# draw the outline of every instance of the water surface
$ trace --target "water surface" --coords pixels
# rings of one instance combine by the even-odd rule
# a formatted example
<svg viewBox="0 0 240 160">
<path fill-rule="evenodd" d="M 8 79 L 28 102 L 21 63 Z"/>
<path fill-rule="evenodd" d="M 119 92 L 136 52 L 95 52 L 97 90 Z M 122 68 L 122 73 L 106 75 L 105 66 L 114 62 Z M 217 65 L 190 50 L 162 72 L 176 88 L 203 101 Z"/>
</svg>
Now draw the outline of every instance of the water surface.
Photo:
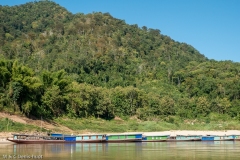
<svg viewBox="0 0 240 160">
<path fill-rule="evenodd" d="M 170 159 L 185 160 L 187 159 L 192 160 L 235 160 L 240 159 L 240 141 L 235 142 L 233 141 L 229 141 L 203 142 L 199 141 L 199 142 L 142 142 L 134 143 L 91 143 L 47 144 L 0 144 L 0 159 L 8 159 L 12 158 L 19 159 L 31 159 L 62 160 L 70 159 L 74 160 L 76 159 L 89 160 L 146 160 Z"/>
</svg>

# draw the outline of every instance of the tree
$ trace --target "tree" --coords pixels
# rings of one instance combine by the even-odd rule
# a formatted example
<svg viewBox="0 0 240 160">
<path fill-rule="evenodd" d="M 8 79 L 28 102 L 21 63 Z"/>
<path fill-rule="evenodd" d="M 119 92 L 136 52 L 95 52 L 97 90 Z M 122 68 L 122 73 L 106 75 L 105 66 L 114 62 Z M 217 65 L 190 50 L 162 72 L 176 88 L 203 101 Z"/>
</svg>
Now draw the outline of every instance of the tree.
<svg viewBox="0 0 240 160">
<path fill-rule="evenodd" d="M 198 98 L 196 102 L 196 110 L 198 114 L 198 115 L 202 115 L 205 116 L 209 114 L 210 112 L 210 105 L 209 100 L 205 97 L 198 97 Z"/>
<path fill-rule="evenodd" d="M 212 103 L 213 109 L 213 111 L 218 112 L 216 113 L 224 114 L 228 113 L 229 109 L 231 106 L 231 105 L 230 101 L 226 98 L 221 98 L 217 97 Z"/>
<path fill-rule="evenodd" d="M 66 111 L 64 98 L 62 94 L 61 95 L 61 91 L 58 86 L 54 85 L 53 86 L 47 89 L 42 97 L 42 104 L 45 109 L 50 110 L 52 115 L 55 116 L 61 116 Z"/>
</svg>

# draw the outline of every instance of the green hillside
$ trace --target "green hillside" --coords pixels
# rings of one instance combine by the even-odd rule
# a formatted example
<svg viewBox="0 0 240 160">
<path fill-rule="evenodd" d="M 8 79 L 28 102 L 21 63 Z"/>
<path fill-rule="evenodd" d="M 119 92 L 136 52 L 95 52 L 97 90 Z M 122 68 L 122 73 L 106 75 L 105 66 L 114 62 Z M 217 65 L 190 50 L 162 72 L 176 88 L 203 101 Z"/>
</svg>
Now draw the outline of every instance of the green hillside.
<svg viewBox="0 0 240 160">
<path fill-rule="evenodd" d="M 16 6 L 0 6 L 0 111 L 23 114 L 27 116 L 42 117 L 46 119 L 50 119 L 65 116 L 72 118 L 85 118 L 94 117 L 109 120 L 117 116 L 125 119 L 134 116 L 143 121 L 166 121 L 174 123 L 175 120 L 198 119 L 208 122 L 218 120 L 228 120 L 233 119 L 240 120 L 240 64 L 229 61 L 219 61 L 210 60 L 198 52 L 195 48 L 188 44 L 175 41 L 168 36 L 162 35 L 160 30 L 126 24 L 124 20 L 116 19 L 108 13 L 98 12 L 86 15 L 81 13 L 73 14 L 54 2 L 48 1 L 38 1 Z"/>
</svg>

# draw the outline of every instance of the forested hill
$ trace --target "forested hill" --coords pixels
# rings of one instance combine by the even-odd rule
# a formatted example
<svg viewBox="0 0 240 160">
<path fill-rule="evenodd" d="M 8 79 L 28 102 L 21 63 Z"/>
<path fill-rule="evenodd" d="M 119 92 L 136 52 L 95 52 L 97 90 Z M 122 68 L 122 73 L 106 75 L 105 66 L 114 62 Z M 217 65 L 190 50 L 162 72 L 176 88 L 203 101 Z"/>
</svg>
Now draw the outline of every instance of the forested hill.
<svg viewBox="0 0 240 160">
<path fill-rule="evenodd" d="M 228 117 L 240 119 L 239 101 L 240 91 L 239 78 L 240 64 L 229 61 L 218 62 L 213 60 L 209 60 L 189 44 L 176 42 L 166 35 L 162 35 L 159 29 L 153 29 L 136 25 L 128 25 L 122 20 L 116 19 L 108 13 L 102 13 L 98 12 L 85 15 L 81 13 L 73 14 L 52 1 L 40 1 L 12 7 L 0 5 L 0 110 L 9 112 L 22 113 L 26 115 L 42 116 L 48 118 L 66 115 L 70 117 L 100 117 L 108 120 L 115 116 L 124 117 L 136 116 L 141 120 L 162 119 L 169 117 L 179 117 L 185 119 L 212 117 L 212 115 L 223 115 Z"/>
</svg>

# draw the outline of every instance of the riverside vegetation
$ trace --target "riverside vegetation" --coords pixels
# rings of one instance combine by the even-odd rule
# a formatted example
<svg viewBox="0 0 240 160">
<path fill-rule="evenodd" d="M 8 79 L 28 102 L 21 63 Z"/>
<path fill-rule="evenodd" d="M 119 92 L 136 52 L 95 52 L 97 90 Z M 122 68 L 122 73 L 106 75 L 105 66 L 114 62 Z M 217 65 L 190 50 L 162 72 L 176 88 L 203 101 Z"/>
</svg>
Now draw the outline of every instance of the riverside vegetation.
<svg viewBox="0 0 240 160">
<path fill-rule="evenodd" d="M 108 13 L 95 12 L 87 15 L 81 13 L 73 14 L 52 1 L 36 1 L 17 6 L 0 6 L 0 111 L 10 113 L 51 120 L 58 123 L 63 124 L 75 130 L 87 129 L 94 131 L 148 131 L 178 129 L 240 129 L 239 123 L 240 117 L 240 64 L 229 61 L 220 61 L 210 60 L 188 44 L 175 41 L 166 35 L 162 35 L 160 29 L 153 29 L 136 25 L 128 25 L 122 20 L 114 18 Z M 20 124 L 11 121 L 12 130 L 20 130 Z M 6 130 L 7 119 L 2 119 L 0 131 Z M 121 121 L 113 120 L 117 116 Z"/>
</svg>

